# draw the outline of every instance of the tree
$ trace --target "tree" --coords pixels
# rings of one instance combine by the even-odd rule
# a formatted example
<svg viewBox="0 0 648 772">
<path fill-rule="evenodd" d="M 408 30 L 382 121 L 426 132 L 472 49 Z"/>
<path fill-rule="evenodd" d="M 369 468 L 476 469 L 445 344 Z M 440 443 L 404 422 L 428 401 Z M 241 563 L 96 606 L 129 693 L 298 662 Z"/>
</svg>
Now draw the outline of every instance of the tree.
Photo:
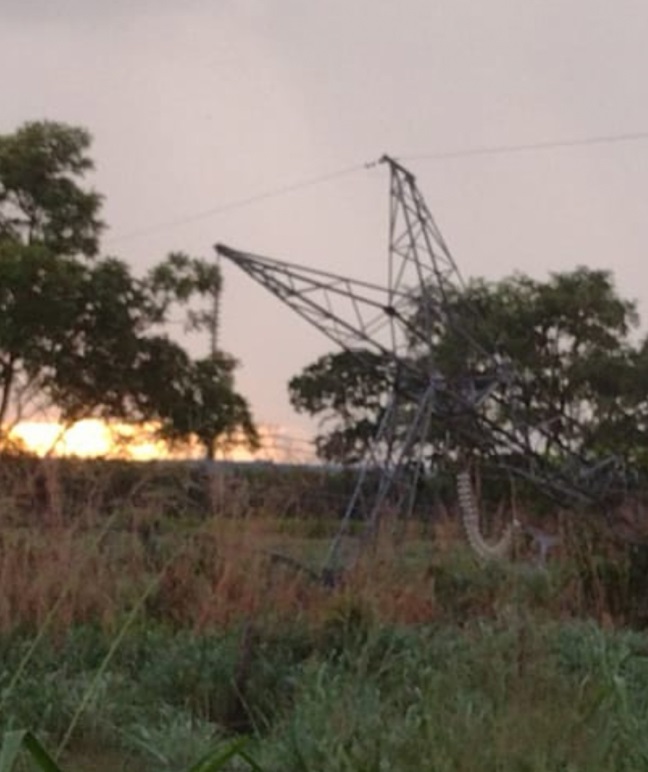
<svg viewBox="0 0 648 772">
<path fill-rule="evenodd" d="M 84 130 L 55 122 L 28 123 L 12 135 L 0 136 L 0 427 L 25 417 L 27 409 L 56 410 L 65 423 L 91 416 L 159 424 L 159 434 L 174 440 L 197 437 L 211 456 L 220 442 L 240 431 L 250 444 L 258 441 L 248 404 L 234 389 L 235 360 L 216 349 L 217 302 L 222 284 L 218 266 L 174 252 L 142 278 L 134 277 L 128 264 L 114 257 L 99 257 L 101 196 L 81 186 L 83 175 L 94 167 L 89 155 L 90 135 Z M 210 356 L 196 361 L 166 333 L 165 325 L 176 305 L 186 307 L 189 328 L 210 334 Z M 207 297 L 208 309 L 196 310 L 193 299 Z"/>
<path fill-rule="evenodd" d="M 80 309 L 82 289 L 88 269 L 82 257 L 96 255 L 102 224 L 98 218 L 101 199 L 97 193 L 85 190 L 81 184 L 84 175 L 94 167 L 88 153 L 91 138 L 86 131 L 54 122 L 25 123 L 16 133 L 0 136 L 0 425 L 4 425 L 9 417 L 19 420 L 28 403 L 47 401 L 58 368 L 56 359 L 69 348 Z"/>
<path fill-rule="evenodd" d="M 165 260 L 150 271 L 148 280 L 152 291 L 155 295 L 160 308 L 166 311 L 174 303 L 186 306 L 194 297 L 207 298 L 207 307 L 198 310 L 189 308 L 187 312 L 186 331 L 207 331 L 209 338 L 209 351 L 214 356 L 217 351 L 217 341 L 220 299 L 222 288 L 222 277 L 218 265 L 197 258 L 193 258 L 181 252 L 172 252 Z"/>
<path fill-rule="evenodd" d="M 218 329 L 220 296 L 222 289 L 222 278 L 218 265 L 174 251 L 165 260 L 150 271 L 147 280 L 152 294 L 162 314 L 166 314 L 175 304 L 186 308 L 186 331 L 207 332 L 209 353 L 206 357 L 192 361 L 187 358 L 182 367 L 178 362 L 174 368 L 176 378 L 159 392 L 157 417 L 160 422 L 160 436 L 173 443 L 194 437 L 200 443 L 208 459 L 213 459 L 218 449 L 234 444 L 242 444 L 253 450 L 259 446 L 259 438 L 247 401 L 234 390 L 234 371 L 237 365 L 236 359 L 218 350 Z M 207 302 L 200 308 L 191 307 L 191 302 L 197 298 Z"/>
<path fill-rule="evenodd" d="M 487 378 L 497 360 L 506 362 L 513 378 L 480 408 L 492 424 L 522 434 L 530 447 L 547 457 L 558 457 L 566 450 L 594 454 L 619 451 L 631 410 L 636 409 L 641 388 L 638 365 L 640 358 L 629 337 L 639 320 L 634 304 L 619 297 L 609 272 L 583 269 L 553 275 L 544 283 L 520 275 L 495 283 L 474 280 L 464 291 L 444 296 L 442 305 L 432 291 L 412 303 L 412 329 L 429 331 L 423 320 L 434 319 L 428 346 L 414 333 L 408 357 L 426 373 L 431 368 L 446 386 L 439 393 L 439 405 L 452 407 L 451 393 L 470 379 Z M 381 418 L 377 406 L 383 404 L 389 383 L 375 367 L 364 367 L 359 359 L 345 353 L 323 358 L 292 379 L 289 385 L 292 404 L 298 409 L 321 417 L 333 429 L 318 438 L 318 447 L 323 457 L 346 461 L 348 447 L 364 446 Z M 479 448 L 483 452 L 506 452 L 483 423 L 468 414 L 453 415 L 450 408 L 445 419 L 433 421 L 430 437 L 430 452 L 443 447 Z M 422 304 L 431 300 L 434 306 L 432 315 Z M 540 424 L 545 430 L 542 436 L 532 430 Z M 648 353 L 644 372 L 648 377 Z M 335 443 L 342 434 L 345 442 Z"/>
<path fill-rule="evenodd" d="M 386 357 L 366 350 L 355 350 L 325 355 L 305 368 L 302 372 L 291 379 L 288 386 L 291 404 L 299 412 L 322 416 L 322 425 L 333 422 L 333 427 L 329 432 L 316 437 L 317 454 L 325 460 L 349 463 L 357 462 L 365 453 L 368 445 L 375 435 L 386 408 L 387 397 L 393 378 L 392 365 Z"/>
<path fill-rule="evenodd" d="M 54 296 L 53 305 L 58 308 L 64 307 L 63 297 L 71 310 L 68 317 L 50 331 L 48 340 L 33 349 L 39 393 L 50 395 L 52 403 L 59 408 L 64 421 L 72 422 L 91 415 L 111 418 L 143 420 L 153 416 L 143 410 L 145 399 L 140 392 L 143 386 L 139 374 L 143 362 L 149 363 L 154 352 L 153 360 L 158 370 L 158 377 L 173 382 L 173 358 L 167 353 L 172 350 L 180 360 L 184 352 L 179 345 L 157 331 L 159 324 L 165 320 L 163 310 L 155 302 L 146 282 L 133 276 L 127 264 L 115 258 L 101 258 L 90 264 L 77 264 L 77 286 L 66 286 L 61 290 L 64 297 Z M 43 358 L 43 351 L 49 352 L 49 357 Z"/>
<path fill-rule="evenodd" d="M 0 137 L 0 241 L 27 244 L 39 244 L 51 250 L 54 255 L 76 255 L 92 256 L 98 253 L 100 231 L 104 228 L 98 216 L 102 198 L 95 192 L 83 190 L 80 183 L 86 173 L 95 167 L 88 153 L 92 138 L 86 130 L 55 122 L 43 121 L 25 124 L 14 133 Z"/>
<path fill-rule="evenodd" d="M 554 274 L 544 283 L 522 276 L 516 276 L 498 283 L 473 282 L 460 297 L 451 300 L 449 314 L 458 321 L 445 326 L 434 350 L 435 359 L 444 375 L 459 372 L 464 361 L 472 372 L 488 367 L 481 352 L 499 351 L 510 363 L 514 378 L 490 415 L 496 423 L 526 433 L 526 444 L 545 456 L 559 455 L 564 448 L 585 454 L 596 450 L 593 439 L 604 410 L 611 416 L 599 372 L 608 370 L 618 371 L 631 361 L 633 348 L 628 334 L 639 324 L 635 304 L 618 297 L 610 272 L 579 268 L 574 271 Z M 544 429 L 541 437 L 533 428 L 541 425 Z"/>
<path fill-rule="evenodd" d="M 194 359 L 177 343 L 164 334 L 154 332 L 164 327 L 177 302 L 188 304 L 192 296 L 205 294 L 204 277 L 210 275 L 213 284 L 212 267 L 197 258 L 190 259 L 194 274 L 183 278 L 178 296 L 167 286 L 162 292 L 158 279 L 165 269 L 177 262 L 173 254 L 143 279 L 135 279 L 126 264 L 113 258 L 104 259 L 84 268 L 77 294 L 77 309 L 62 346 L 57 347 L 50 366 L 40 371 L 39 391 L 52 394 L 52 401 L 61 409 L 63 420 L 74 421 L 91 414 L 110 419 L 155 423 L 159 437 L 172 443 L 199 442 L 208 458 L 214 458 L 217 450 L 235 441 L 255 449 L 258 445 L 258 436 L 247 401 L 234 388 L 235 359 L 215 349 L 205 358 Z M 189 318 L 198 311 L 188 309 Z"/>
<path fill-rule="evenodd" d="M 203 359 L 187 362 L 184 371 L 176 367 L 174 372 L 181 375 L 175 387 L 165 388 L 165 398 L 156 405 L 161 437 L 172 442 L 184 441 L 194 436 L 205 451 L 206 458 L 214 460 L 217 450 L 232 445 L 244 445 L 251 449 L 256 449 L 260 442 L 248 404 L 245 399 L 234 390 L 233 373 L 237 361 L 227 355 L 217 352 Z"/>
</svg>

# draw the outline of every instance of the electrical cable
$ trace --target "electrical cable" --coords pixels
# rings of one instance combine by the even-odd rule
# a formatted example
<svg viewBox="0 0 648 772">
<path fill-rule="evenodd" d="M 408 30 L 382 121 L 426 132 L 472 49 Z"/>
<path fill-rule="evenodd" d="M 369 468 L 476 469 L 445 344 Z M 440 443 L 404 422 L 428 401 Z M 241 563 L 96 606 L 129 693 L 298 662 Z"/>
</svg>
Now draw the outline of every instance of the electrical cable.
<svg viewBox="0 0 648 772">
<path fill-rule="evenodd" d="M 449 159 L 493 155 L 499 155 L 567 148 L 606 144 L 613 144 L 648 140 L 648 130 L 640 132 L 594 136 L 561 140 L 541 141 L 532 143 L 486 146 L 462 150 L 446 151 L 431 153 L 424 153 L 413 155 L 399 156 L 399 160 L 406 161 L 444 160 Z"/>
<path fill-rule="evenodd" d="M 308 178 L 243 198 L 226 202 L 211 208 L 171 220 L 161 222 L 106 239 L 106 244 L 110 245 L 153 234 L 205 219 L 278 197 L 332 181 L 377 166 L 376 162 L 356 164 L 342 168 L 330 173 Z M 648 130 L 639 132 L 603 135 L 560 140 L 542 141 L 531 143 L 485 146 L 460 150 L 442 151 L 398 156 L 399 161 L 439 161 L 484 156 L 490 156 L 573 148 L 596 145 L 634 142 L 648 140 Z"/>
<path fill-rule="evenodd" d="M 122 234 L 106 240 L 106 244 L 112 244 L 170 229 L 234 210 L 263 201 L 282 196 L 310 187 L 325 183 L 367 169 L 364 163 L 343 168 L 327 174 L 309 178 L 287 185 L 267 190 L 258 194 L 224 203 L 209 209 L 179 218 L 162 222 Z"/>
</svg>

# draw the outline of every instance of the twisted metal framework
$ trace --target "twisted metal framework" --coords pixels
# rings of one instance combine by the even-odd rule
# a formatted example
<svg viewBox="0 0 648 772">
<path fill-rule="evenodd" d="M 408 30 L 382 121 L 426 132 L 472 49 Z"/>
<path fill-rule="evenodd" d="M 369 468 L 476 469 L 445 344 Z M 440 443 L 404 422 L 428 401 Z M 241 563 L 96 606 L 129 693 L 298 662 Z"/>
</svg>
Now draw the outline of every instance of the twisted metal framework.
<svg viewBox="0 0 648 772">
<path fill-rule="evenodd" d="M 477 311 L 463 308 L 460 315 L 451 301 L 465 288 L 459 270 L 416 184 L 415 176 L 390 156 L 380 159 L 390 170 L 390 197 L 388 282 L 382 286 L 217 245 L 217 253 L 235 264 L 341 347 L 361 358 L 368 352 L 382 356 L 388 367 L 392 386 L 384 407 L 380 425 L 361 466 L 356 487 L 326 558 L 325 572 L 333 572 L 338 561 L 341 541 L 352 517 L 366 519 L 368 538 L 375 534 L 385 500 L 408 515 L 413 506 L 420 477 L 426 470 L 431 424 L 469 416 L 471 431 L 489 435 L 493 447 L 507 451 L 500 466 L 537 484 L 555 495 L 585 501 L 595 500 L 608 479 L 605 475 L 586 472 L 587 462 L 565 444 L 559 448 L 570 461 L 571 473 L 554 467 L 539 450 L 546 441 L 558 441 L 547 425 L 531 426 L 515 419 L 515 374 L 506 358 L 496 352 L 495 346 L 488 352 L 466 332 L 465 314 Z M 432 344 L 441 327 L 451 327 L 478 356 L 479 369 L 449 380 L 436 368 Z M 508 423 L 495 419 L 496 408 L 507 408 Z M 377 487 L 370 472 L 381 470 Z M 466 481 L 462 476 L 460 492 L 465 500 Z M 474 521 L 474 507 L 470 506 L 470 521 Z"/>
</svg>

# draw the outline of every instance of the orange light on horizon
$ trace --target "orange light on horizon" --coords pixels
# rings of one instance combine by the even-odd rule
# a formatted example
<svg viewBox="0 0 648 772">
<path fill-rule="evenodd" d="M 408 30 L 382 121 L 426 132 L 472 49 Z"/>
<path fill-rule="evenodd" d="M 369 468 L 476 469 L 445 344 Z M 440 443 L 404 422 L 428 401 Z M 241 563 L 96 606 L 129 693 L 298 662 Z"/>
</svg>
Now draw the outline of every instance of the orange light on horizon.
<svg viewBox="0 0 648 772">
<path fill-rule="evenodd" d="M 23 445 L 27 450 L 40 456 L 119 459 L 138 461 L 177 459 L 194 459 L 203 457 L 203 450 L 193 441 L 174 447 L 156 437 L 154 425 L 144 425 L 112 423 L 97 419 L 84 419 L 67 428 L 54 421 L 22 421 L 11 429 L 9 436 Z M 279 426 L 260 426 L 259 431 L 261 442 L 261 450 L 252 452 L 243 444 L 234 444 L 218 454 L 218 458 L 234 461 L 309 462 L 314 458 L 311 450 L 305 450 L 308 445 L 306 440 L 292 438 Z"/>
<path fill-rule="evenodd" d="M 136 460 L 146 460 L 167 458 L 171 456 L 171 451 L 167 444 L 155 438 L 151 427 L 108 423 L 99 419 L 84 419 L 67 428 L 56 422 L 46 421 L 26 421 L 18 423 L 10 432 L 10 437 L 20 442 L 30 451 L 40 456 L 72 456 L 82 458 L 122 458 Z"/>
</svg>

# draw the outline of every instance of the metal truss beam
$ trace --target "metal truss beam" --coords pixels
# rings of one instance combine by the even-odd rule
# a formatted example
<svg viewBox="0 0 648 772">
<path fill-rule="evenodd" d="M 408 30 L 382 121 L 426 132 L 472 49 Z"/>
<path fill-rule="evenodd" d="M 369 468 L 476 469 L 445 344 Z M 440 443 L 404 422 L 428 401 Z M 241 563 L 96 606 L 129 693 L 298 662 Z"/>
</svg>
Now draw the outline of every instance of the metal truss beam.
<svg viewBox="0 0 648 772">
<path fill-rule="evenodd" d="M 516 373 L 494 345 L 487 351 L 467 332 L 464 314 L 478 311 L 464 306 L 459 313 L 456 302 L 465 289 L 459 270 L 411 172 L 387 155 L 380 159 L 390 170 L 389 242 L 387 280 L 384 286 L 237 250 L 219 243 L 215 250 L 259 283 L 339 346 L 362 357 L 363 351 L 380 355 L 393 364 L 393 386 L 380 426 L 360 469 L 358 483 L 329 552 L 325 569 L 330 572 L 337 560 L 341 542 L 352 517 L 365 518 L 368 536 L 376 531 L 387 498 L 407 512 L 413 507 L 418 478 L 425 469 L 431 427 L 434 421 L 463 420 L 466 444 L 471 446 L 477 437 L 488 437 L 489 452 L 499 455 L 501 468 L 544 487 L 559 497 L 589 502 L 597 498 L 612 476 L 583 474 L 587 461 L 569 448 L 568 442 L 558 442 L 547 426 L 529 426 L 515 409 Z M 481 363 L 479 372 L 468 372 L 449 381 L 439 370 L 434 362 L 433 339 L 445 327 L 462 336 Z M 573 474 L 556 468 L 542 451 L 550 441 L 572 464 Z M 381 469 L 378 486 L 369 472 Z M 570 419 L 561 414 L 560 419 L 566 426 Z M 501 415 L 510 416 L 503 425 Z"/>
</svg>

